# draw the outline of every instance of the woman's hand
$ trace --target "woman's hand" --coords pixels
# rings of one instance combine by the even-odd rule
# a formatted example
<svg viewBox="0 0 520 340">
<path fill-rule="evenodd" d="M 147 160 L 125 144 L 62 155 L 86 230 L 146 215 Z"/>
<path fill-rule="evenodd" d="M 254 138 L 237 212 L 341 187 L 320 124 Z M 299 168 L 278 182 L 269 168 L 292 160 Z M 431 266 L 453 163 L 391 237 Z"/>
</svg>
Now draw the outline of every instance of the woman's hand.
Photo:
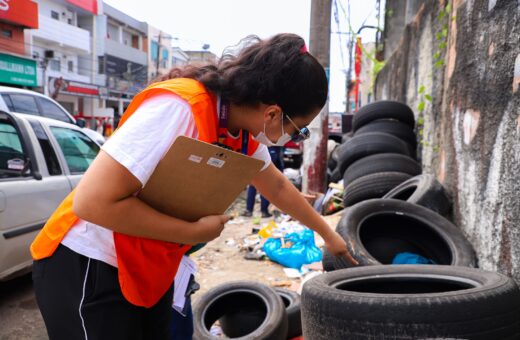
<svg viewBox="0 0 520 340">
<path fill-rule="evenodd" d="M 344 258 L 348 261 L 354 265 L 359 265 L 358 261 L 353 258 L 348 250 L 345 240 L 336 232 L 332 232 L 324 238 L 325 245 L 330 253 L 335 256 Z"/>
<path fill-rule="evenodd" d="M 224 215 L 212 215 L 204 217 L 193 223 L 193 231 L 192 236 L 193 240 L 189 243 L 197 244 L 198 243 L 205 243 L 210 241 L 220 236 L 225 224 L 230 218 L 230 216 Z"/>
</svg>

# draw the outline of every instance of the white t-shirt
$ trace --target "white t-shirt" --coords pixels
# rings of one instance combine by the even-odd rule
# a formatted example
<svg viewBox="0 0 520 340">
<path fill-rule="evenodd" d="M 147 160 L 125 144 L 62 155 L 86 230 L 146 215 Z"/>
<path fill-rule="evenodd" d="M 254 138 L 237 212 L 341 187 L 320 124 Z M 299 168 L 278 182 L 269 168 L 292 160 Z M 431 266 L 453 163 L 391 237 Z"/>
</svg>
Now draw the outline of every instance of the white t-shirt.
<svg viewBox="0 0 520 340">
<path fill-rule="evenodd" d="M 132 173 L 144 186 L 160 161 L 178 136 L 198 137 L 198 132 L 190 105 L 178 96 L 169 93 L 155 96 L 145 100 L 123 126 L 102 146 L 103 150 Z M 63 239 L 61 243 L 75 252 L 117 267 L 116 255 L 112 231 L 101 226 L 79 219 Z M 261 144 L 252 156 L 265 162 L 263 170 L 270 164 L 271 160 L 267 147 Z"/>
</svg>

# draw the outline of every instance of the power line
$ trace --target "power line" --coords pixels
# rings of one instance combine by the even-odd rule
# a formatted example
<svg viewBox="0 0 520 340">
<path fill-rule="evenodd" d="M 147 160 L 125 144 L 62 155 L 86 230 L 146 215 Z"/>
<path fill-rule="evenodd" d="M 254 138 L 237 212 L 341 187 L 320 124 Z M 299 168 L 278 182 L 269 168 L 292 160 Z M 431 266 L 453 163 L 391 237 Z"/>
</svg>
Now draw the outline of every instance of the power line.
<svg viewBox="0 0 520 340">
<path fill-rule="evenodd" d="M 338 15 L 338 9 L 337 0 L 334 0 L 333 4 L 334 6 L 334 18 L 337 28 L 337 30 L 341 32 L 341 28 Z M 346 67 L 343 50 L 343 43 L 342 39 L 341 34 L 338 34 L 340 53 L 342 64 L 343 70 L 347 69 L 346 68 Z"/>
<path fill-rule="evenodd" d="M 96 74 L 100 74 L 96 68 L 90 68 L 79 66 L 79 62 L 75 67 L 79 70 L 90 72 L 94 71 Z M 15 42 L 21 44 L 28 46 L 37 47 L 49 50 L 49 47 L 36 44 L 32 44 L 27 42 L 21 43 L 23 42 Z M 145 68 L 148 68 L 148 65 L 141 65 L 137 68 L 131 71 L 134 72 L 140 71 Z M 0 46 L 10 48 L 13 46 L 11 45 L 0 41 Z M 126 72 L 121 73 L 107 75 L 110 76 L 123 76 Z M 41 56 L 37 56 L 39 57 L 33 58 L 39 61 L 43 61 L 45 59 Z M 78 54 L 77 57 L 80 58 L 83 56 L 91 56 L 88 54 L 82 55 Z M 97 58 L 94 63 L 99 67 L 99 62 Z M 53 58 L 52 60 L 57 60 L 60 58 Z M 101 74 L 106 75 L 106 72 Z M 6 51 L 10 51 L 7 48 Z M 67 58 L 62 58 L 65 59 Z M 127 61 L 130 62 L 132 61 Z"/>
</svg>

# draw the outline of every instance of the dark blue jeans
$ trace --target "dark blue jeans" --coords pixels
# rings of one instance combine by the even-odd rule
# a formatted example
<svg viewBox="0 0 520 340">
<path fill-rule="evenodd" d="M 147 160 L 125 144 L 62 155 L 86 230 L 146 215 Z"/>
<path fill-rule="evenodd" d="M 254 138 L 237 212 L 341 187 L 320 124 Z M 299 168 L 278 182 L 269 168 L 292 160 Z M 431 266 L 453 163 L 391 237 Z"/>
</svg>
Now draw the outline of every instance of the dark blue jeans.
<svg viewBox="0 0 520 340">
<path fill-rule="evenodd" d="M 283 159 L 283 147 L 270 147 L 268 148 L 271 158 L 272 162 L 281 172 L 284 168 Z M 255 199 L 257 191 L 255 187 L 250 184 L 248 188 L 247 198 L 246 209 L 251 212 L 254 210 Z M 265 197 L 261 196 L 261 212 L 267 213 L 268 211 L 269 201 Z"/>
<path fill-rule="evenodd" d="M 171 310 L 172 314 L 171 331 L 171 340 L 192 340 L 193 335 L 194 331 L 193 324 L 193 317 L 191 305 L 191 299 L 187 298 L 185 307 L 184 312 L 185 316 L 182 315 L 173 308 Z"/>
</svg>

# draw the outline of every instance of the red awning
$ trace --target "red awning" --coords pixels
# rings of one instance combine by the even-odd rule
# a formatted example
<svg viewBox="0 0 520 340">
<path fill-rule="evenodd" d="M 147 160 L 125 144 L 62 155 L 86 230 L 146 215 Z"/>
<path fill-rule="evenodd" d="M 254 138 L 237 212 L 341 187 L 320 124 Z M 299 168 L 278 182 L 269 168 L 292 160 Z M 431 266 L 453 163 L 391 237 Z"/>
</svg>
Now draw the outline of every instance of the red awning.
<svg viewBox="0 0 520 340">
<path fill-rule="evenodd" d="M 97 0 L 67 0 L 65 1 L 69 3 L 80 8 L 96 15 L 98 14 L 98 7 Z"/>
</svg>

